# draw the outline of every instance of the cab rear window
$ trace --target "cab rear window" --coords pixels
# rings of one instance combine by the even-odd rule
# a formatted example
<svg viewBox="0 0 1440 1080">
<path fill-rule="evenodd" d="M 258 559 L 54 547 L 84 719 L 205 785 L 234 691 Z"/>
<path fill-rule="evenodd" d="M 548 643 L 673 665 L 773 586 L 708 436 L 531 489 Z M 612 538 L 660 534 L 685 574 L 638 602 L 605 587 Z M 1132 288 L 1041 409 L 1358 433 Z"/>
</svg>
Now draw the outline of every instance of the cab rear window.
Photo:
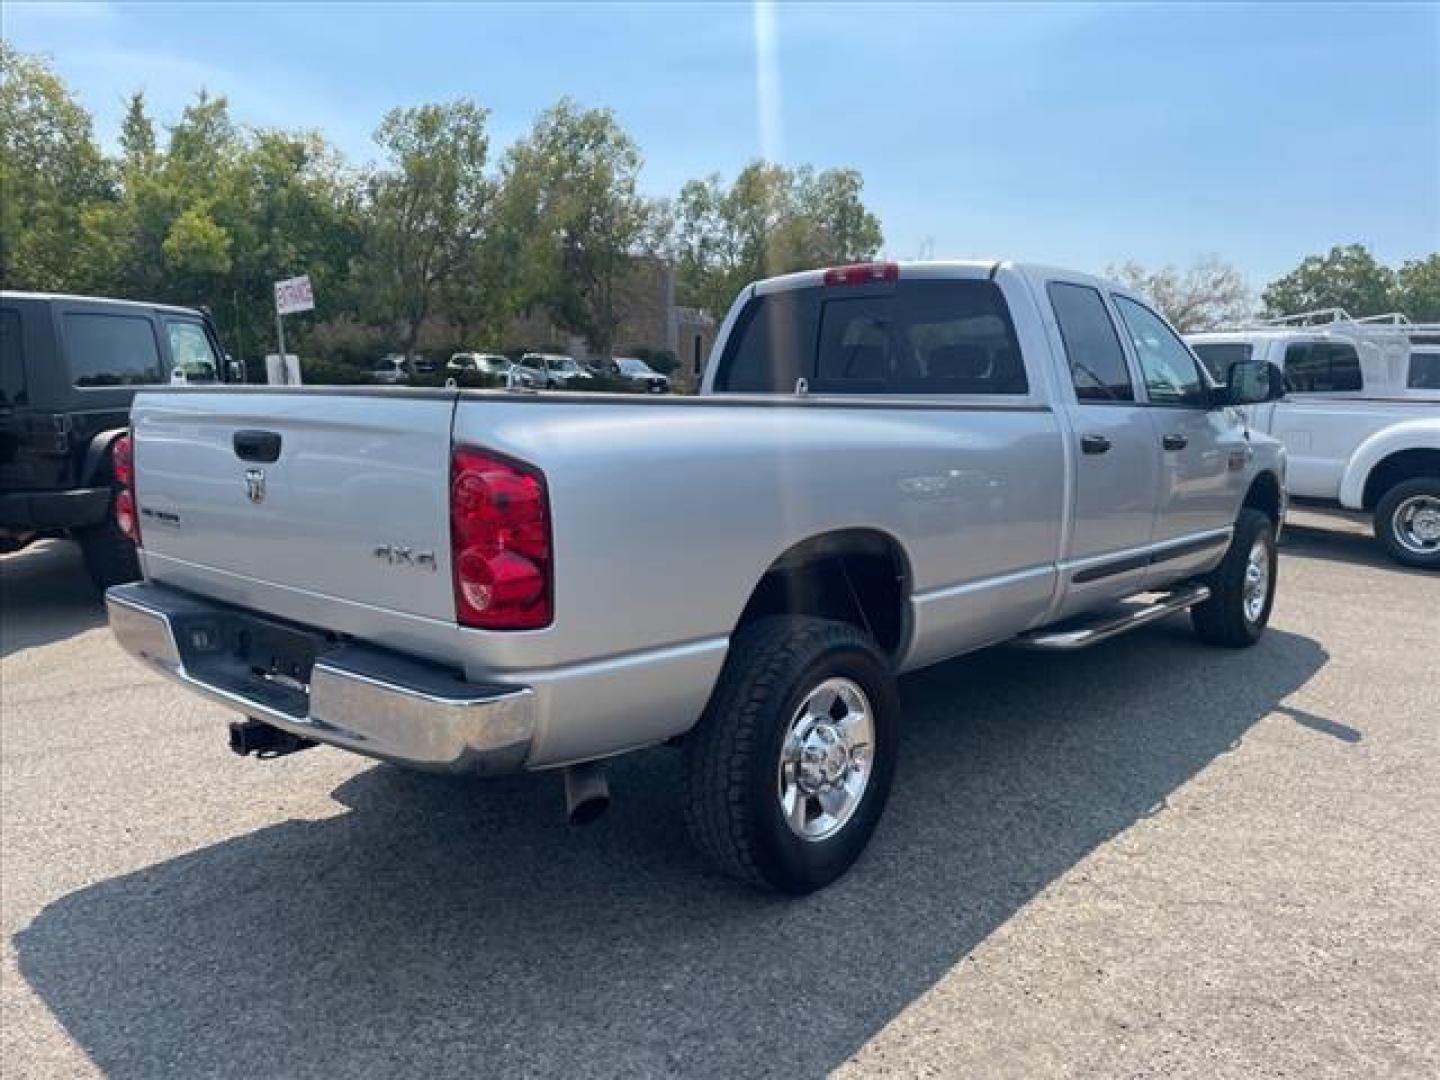
<svg viewBox="0 0 1440 1080">
<path fill-rule="evenodd" d="M 1253 354 L 1252 345 L 1245 343 L 1200 343 L 1192 345 L 1192 349 L 1202 362 L 1213 379 L 1222 385 L 1228 381 L 1230 367 L 1234 364 L 1248 362 Z"/>
<path fill-rule="evenodd" d="M 802 377 L 816 393 L 990 395 L 1027 393 L 1028 384 L 1011 317 L 999 287 L 989 280 L 902 281 L 895 286 L 799 289 L 756 297 L 742 312 L 717 372 L 716 389 L 739 392 L 791 391 Z"/>
<path fill-rule="evenodd" d="M 1411 389 L 1432 390 L 1440 390 L 1440 351 L 1421 352 L 1417 351 L 1411 354 L 1408 372 L 1407 387 Z"/>
</svg>

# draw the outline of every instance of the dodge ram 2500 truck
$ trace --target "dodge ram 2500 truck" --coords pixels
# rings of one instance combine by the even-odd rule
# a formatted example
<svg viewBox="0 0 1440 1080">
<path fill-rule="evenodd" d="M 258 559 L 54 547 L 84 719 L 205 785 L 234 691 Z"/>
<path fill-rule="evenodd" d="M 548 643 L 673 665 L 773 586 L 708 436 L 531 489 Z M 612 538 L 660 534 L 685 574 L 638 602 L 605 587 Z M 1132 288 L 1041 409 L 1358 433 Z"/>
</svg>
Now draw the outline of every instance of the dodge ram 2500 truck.
<svg viewBox="0 0 1440 1080">
<path fill-rule="evenodd" d="M 1440 326 L 1411 324 L 1396 315 L 1354 320 L 1339 308 L 1278 318 L 1243 328 L 1192 335 L 1187 340 L 1212 373 L 1238 360 L 1263 360 L 1283 372 L 1288 393 L 1282 400 L 1250 411 L 1251 422 L 1284 442 L 1289 456 L 1288 494 L 1371 513 L 1375 535 L 1395 562 L 1422 568 L 1440 569 L 1440 358 L 1432 349 L 1440 340 Z"/>
<path fill-rule="evenodd" d="M 609 800 L 602 759 L 642 747 L 679 742 L 684 756 L 684 813 L 695 844 L 719 867 L 762 886 L 803 893 L 836 879 L 866 845 L 891 788 L 900 730 L 895 675 L 1015 638 L 1037 649 L 1077 649 L 1187 608 L 1202 640 L 1230 647 L 1253 645 L 1268 622 L 1276 581 L 1275 539 L 1284 513 L 1284 456 L 1277 441 L 1248 429 L 1237 407 L 1280 392 L 1265 364 L 1235 364 L 1222 387 L 1146 301 L 1115 284 L 1053 269 L 989 263 L 860 264 L 766 280 L 745 289 L 726 318 L 699 398 L 427 389 L 174 389 L 140 394 L 119 462 L 146 580 L 108 592 L 109 621 L 122 646 L 169 677 L 249 718 L 231 725 L 231 748 L 265 757 L 321 742 L 407 766 L 477 775 L 562 768 L 572 820 L 593 817 Z"/>
</svg>

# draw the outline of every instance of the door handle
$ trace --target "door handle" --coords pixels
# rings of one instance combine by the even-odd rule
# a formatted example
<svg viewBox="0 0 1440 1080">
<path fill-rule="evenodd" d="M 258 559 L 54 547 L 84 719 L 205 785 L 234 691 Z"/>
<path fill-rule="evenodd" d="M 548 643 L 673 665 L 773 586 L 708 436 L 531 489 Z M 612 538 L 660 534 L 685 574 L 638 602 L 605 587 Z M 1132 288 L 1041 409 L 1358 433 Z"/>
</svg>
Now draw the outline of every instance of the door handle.
<svg viewBox="0 0 1440 1080">
<path fill-rule="evenodd" d="M 1167 434 L 1162 437 L 1162 445 L 1165 451 L 1178 451 L 1184 449 L 1188 444 L 1188 439 L 1185 435 L 1173 434 Z"/>
<path fill-rule="evenodd" d="M 279 458 L 281 447 L 281 434 L 274 432 L 259 430 L 242 430 L 234 432 L 233 445 L 236 455 L 243 460 L 265 463 L 275 462 Z"/>
<path fill-rule="evenodd" d="M 1098 455 L 1107 452 L 1112 446 L 1110 439 L 1102 435 L 1094 434 L 1083 434 L 1080 441 L 1082 452 L 1088 455 Z"/>
</svg>

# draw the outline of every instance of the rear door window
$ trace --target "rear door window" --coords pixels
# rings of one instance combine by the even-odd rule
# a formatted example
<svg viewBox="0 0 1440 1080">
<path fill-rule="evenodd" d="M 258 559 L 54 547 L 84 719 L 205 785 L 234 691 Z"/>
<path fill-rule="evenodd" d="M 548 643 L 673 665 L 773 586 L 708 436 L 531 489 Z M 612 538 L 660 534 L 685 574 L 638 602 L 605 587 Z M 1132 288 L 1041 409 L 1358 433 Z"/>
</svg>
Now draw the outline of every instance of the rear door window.
<svg viewBox="0 0 1440 1080">
<path fill-rule="evenodd" d="M 1126 297 L 1114 295 L 1115 304 L 1126 326 L 1135 349 L 1151 404 L 1176 407 L 1205 408 L 1209 399 L 1208 390 L 1197 363 L 1181 340 L 1159 316 L 1143 305 Z"/>
<path fill-rule="evenodd" d="M 11 308 L 0 309 L 0 405 L 14 405 L 24 397 L 26 382 L 23 349 L 21 337 L 21 318 L 18 310 Z"/>
<path fill-rule="evenodd" d="M 1324 393 L 1357 392 L 1362 389 L 1362 378 L 1358 353 L 1354 345 L 1344 342 L 1294 342 L 1285 349 L 1284 369 L 1288 390 L 1298 393 Z"/>
<path fill-rule="evenodd" d="M 168 383 L 151 320 L 143 316 L 78 312 L 71 312 L 64 316 L 65 340 L 73 384 L 79 387 L 99 387 Z"/>
<path fill-rule="evenodd" d="M 1050 282 L 1047 290 L 1061 335 L 1077 398 L 1082 401 L 1134 402 L 1134 390 L 1122 345 L 1099 291 L 1090 287 L 1066 282 Z"/>
</svg>

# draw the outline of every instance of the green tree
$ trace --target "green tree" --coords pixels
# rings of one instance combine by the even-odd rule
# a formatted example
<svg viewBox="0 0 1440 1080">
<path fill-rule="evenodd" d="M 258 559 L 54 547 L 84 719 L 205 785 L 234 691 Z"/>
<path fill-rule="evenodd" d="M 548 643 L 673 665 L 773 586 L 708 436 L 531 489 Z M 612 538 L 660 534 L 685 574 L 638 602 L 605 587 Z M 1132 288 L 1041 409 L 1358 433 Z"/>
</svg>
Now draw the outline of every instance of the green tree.
<svg viewBox="0 0 1440 1080">
<path fill-rule="evenodd" d="M 1199 332 L 1236 324 L 1251 314 L 1253 295 L 1239 270 L 1213 255 L 1196 260 L 1186 271 L 1169 265 L 1151 272 L 1133 261 L 1107 268 L 1108 275 L 1121 281 L 1152 300 L 1176 328 L 1183 332 Z"/>
<path fill-rule="evenodd" d="M 637 257 L 658 247 L 657 224 L 664 221 L 659 206 L 639 193 L 637 183 L 641 160 L 637 146 L 608 109 L 582 109 L 565 98 L 538 118 L 531 132 L 509 149 L 502 167 L 502 249 L 506 262 L 515 267 L 521 304 L 543 307 L 560 327 L 584 336 L 594 353 L 608 361 L 618 328 L 625 316 L 622 283 Z"/>
<path fill-rule="evenodd" d="M 370 178 L 364 274 L 385 317 L 401 326 L 405 352 L 414 353 L 422 326 L 451 276 L 461 271 L 484 235 L 494 187 L 484 170 L 488 151 L 487 111 L 467 100 L 390 110 L 374 136 L 385 155 L 385 165 Z"/>
<path fill-rule="evenodd" d="M 93 267 L 76 257 L 84 248 L 86 220 L 115 197 L 112 174 L 93 138 L 91 119 L 44 60 L 19 53 L 0 40 L 0 213 L 0 280 L 6 287 L 51 290 L 82 290 L 92 284 Z"/>
<path fill-rule="evenodd" d="M 688 182 L 680 191 L 675 210 L 675 245 L 682 301 L 715 314 L 723 313 L 744 285 L 763 276 L 874 258 L 883 241 L 880 222 L 862 203 L 863 179 L 855 169 L 795 170 L 757 160 L 744 168 L 727 189 L 717 175 Z"/>
<path fill-rule="evenodd" d="M 157 143 L 154 125 L 146 110 L 143 91 L 136 91 L 129 96 L 119 138 L 126 170 L 147 170 L 153 166 L 157 155 Z"/>
<path fill-rule="evenodd" d="M 1426 257 L 1405 262 L 1397 273 L 1393 306 L 1404 313 L 1414 322 L 1440 322 L 1440 252 Z"/>
<path fill-rule="evenodd" d="M 1351 316 L 1362 317 L 1389 311 L 1395 283 L 1394 272 L 1379 263 L 1363 244 L 1332 247 L 1327 255 L 1308 255 L 1293 271 L 1269 284 L 1261 294 L 1267 313 L 1274 315 L 1292 314 L 1330 307 L 1344 308 Z"/>
</svg>

